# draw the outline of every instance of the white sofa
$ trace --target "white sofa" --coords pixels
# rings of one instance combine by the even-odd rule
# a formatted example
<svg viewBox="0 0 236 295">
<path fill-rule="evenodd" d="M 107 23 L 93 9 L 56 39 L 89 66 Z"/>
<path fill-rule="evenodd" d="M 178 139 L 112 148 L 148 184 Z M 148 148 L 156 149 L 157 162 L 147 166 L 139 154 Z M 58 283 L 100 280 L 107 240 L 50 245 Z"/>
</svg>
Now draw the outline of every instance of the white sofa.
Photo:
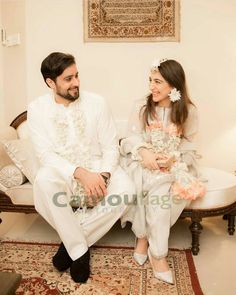
<svg viewBox="0 0 236 295">
<path fill-rule="evenodd" d="M 27 113 L 23 112 L 9 126 L 0 130 L 0 211 L 29 213 L 36 212 L 34 207 L 32 187 L 32 183 L 37 171 L 39 165 L 33 151 L 32 146 L 28 139 L 27 120 L 26 122 Z M 192 235 L 192 254 L 197 255 L 199 251 L 199 238 L 202 228 L 201 222 L 202 218 L 211 216 L 222 215 L 228 220 L 228 231 L 230 235 L 234 234 L 235 228 L 236 200 L 236 176 L 224 171 L 212 168 L 201 168 L 203 178 L 207 179 L 206 185 L 207 189 L 207 193 L 204 198 L 194 201 L 182 212 L 181 217 L 190 217 L 192 222 L 190 228 Z M 125 122 L 121 120 L 118 124 L 118 129 L 121 136 L 123 134 Z M 3 182 L 2 170 L 7 171 L 8 175 L 8 182 Z M 15 172 L 15 168 L 10 167 L 10 172 L 8 171 L 9 165 L 15 165 L 19 168 Z M 22 184 L 20 184 L 25 176 L 29 179 Z M 11 186 L 7 187 L 3 184 Z M 19 169 L 22 173 L 20 175 Z"/>
</svg>

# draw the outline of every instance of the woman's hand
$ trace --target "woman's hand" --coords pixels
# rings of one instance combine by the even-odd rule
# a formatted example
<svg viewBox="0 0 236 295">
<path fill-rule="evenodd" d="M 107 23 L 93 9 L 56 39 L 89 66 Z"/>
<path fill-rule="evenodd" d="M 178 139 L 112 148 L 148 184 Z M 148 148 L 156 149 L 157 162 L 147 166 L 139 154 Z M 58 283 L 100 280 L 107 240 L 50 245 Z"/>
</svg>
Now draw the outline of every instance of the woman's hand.
<svg viewBox="0 0 236 295">
<path fill-rule="evenodd" d="M 158 166 L 157 159 L 158 155 L 152 151 L 145 148 L 140 148 L 139 151 L 139 153 L 142 158 L 141 165 L 145 168 L 149 169 L 150 170 L 158 170 L 159 168 L 159 164 Z"/>
<path fill-rule="evenodd" d="M 162 155 L 158 155 L 157 160 L 157 162 L 160 168 L 165 168 L 169 170 L 175 161 L 175 157 L 174 156 Z"/>
</svg>

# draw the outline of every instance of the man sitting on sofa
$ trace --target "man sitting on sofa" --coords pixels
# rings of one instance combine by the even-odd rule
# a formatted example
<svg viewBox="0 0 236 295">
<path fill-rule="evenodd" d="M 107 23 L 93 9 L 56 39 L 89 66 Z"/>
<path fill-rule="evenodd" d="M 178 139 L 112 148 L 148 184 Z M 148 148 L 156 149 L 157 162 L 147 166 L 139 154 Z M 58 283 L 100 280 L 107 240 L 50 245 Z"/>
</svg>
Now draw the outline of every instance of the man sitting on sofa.
<svg viewBox="0 0 236 295">
<path fill-rule="evenodd" d="M 72 279 L 76 282 L 86 282 L 89 276 L 89 247 L 104 235 L 121 216 L 126 210 L 128 206 L 126 200 L 130 198 L 134 192 L 133 184 L 126 174 L 118 165 L 118 159 L 119 155 L 116 136 L 116 131 L 113 120 L 103 97 L 89 92 L 79 92 L 80 81 L 74 57 L 69 54 L 54 52 L 45 58 L 41 65 L 41 72 L 48 87 L 52 89 L 52 93 L 40 97 L 29 104 L 27 119 L 31 138 L 38 157 L 42 166 L 37 174 L 33 187 L 34 193 L 34 201 L 36 209 L 58 233 L 62 242 L 57 252 L 53 258 L 53 264 L 60 272 L 69 268 Z M 74 214 L 71 204 L 76 204 L 78 208 Z"/>
</svg>

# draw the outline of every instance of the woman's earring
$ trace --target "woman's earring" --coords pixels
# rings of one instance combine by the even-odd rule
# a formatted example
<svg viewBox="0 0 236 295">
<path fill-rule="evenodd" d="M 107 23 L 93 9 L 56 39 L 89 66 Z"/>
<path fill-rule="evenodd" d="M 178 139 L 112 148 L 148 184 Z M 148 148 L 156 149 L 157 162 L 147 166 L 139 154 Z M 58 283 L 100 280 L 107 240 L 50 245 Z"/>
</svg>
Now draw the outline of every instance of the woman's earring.
<svg viewBox="0 0 236 295">
<path fill-rule="evenodd" d="M 169 96 L 171 101 L 173 102 L 177 101 L 181 99 L 181 95 L 180 91 L 175 88 L 174 87 L 168 95 Z"/>
</svg>

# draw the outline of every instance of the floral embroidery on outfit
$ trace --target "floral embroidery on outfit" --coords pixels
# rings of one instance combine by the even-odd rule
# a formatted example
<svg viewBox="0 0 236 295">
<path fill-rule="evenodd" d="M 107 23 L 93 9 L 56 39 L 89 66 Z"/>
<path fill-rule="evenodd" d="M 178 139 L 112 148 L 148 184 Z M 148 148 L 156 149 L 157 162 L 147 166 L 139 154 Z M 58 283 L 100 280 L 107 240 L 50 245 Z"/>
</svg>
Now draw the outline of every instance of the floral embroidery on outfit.
<svg viewBox="0 0 236 295">
<path fill-rule="evenodd" d="M 164 127 L 162 121 L 156 121 L 150 122 L 150 125 L 146 127 L 146 131 L 143 135 L 146 141 L 151 145 L 154 152 L 159 153 L 167 157 L 174 157 L 175 160 L 170 169 L 166 168 L 161 168 L 152 172 L 157 174 L 162 173 L 169 173 L 175 175 L 175 180 L 172 185 L 171 190 L 172 194 L 179 196 L 181 198 L 189 200 L 195 200 L 196 198 L 204 196 L 205 192 L 205 188 L 203 184 L 196 178 L 189 173 L 187 165 L 181 159 L 181 154 L 179 150 L 179 146 L 181 141 L 181 134 L 175 124 L 171 123 L 166 127 Z"/>
<path fill-rule="evenodd" d="M 79 108 L 78 102 L 76 105 L 71 107 L 70 106 L 66 113 L 61 105 L 61 112 L 59 108 L 54 117 L 54 127 L 55 125 L 57 143 L 56 144 L 56 152 L 62 157 L 68 160 L 72 164 L 78 165 L 80 167 L 87 169 L 91 169 L 91 157 L 90 144 L 85 134 L 86 123 L 85 117 L 83 113 Z M 86 203 L 86 195 L 84 189 L 79 181 L 73 179 L 73 195 L 71 196 L 70 205 L 75 206 L 83 207 Z M 77 140 L 73 140 L 76 138 Z"/>
</svg>

